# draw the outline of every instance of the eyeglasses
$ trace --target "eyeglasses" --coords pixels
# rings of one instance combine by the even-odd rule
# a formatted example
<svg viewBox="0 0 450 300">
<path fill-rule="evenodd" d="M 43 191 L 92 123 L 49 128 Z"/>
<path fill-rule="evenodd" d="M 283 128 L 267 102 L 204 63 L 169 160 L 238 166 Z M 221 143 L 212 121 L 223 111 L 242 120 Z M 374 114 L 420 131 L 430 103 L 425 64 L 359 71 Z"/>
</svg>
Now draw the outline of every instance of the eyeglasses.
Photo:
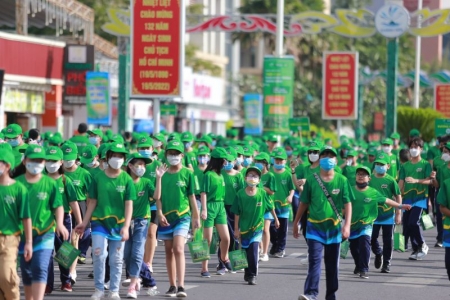
<svg viewBox="0 0 450 300">
<path fill-rule="evenodd" d="M 358 177 L 362 177 L 362 178 L 370 176 L 368 174 L 364 173 L 357 173 L 356 176 Z"/>
</svg>

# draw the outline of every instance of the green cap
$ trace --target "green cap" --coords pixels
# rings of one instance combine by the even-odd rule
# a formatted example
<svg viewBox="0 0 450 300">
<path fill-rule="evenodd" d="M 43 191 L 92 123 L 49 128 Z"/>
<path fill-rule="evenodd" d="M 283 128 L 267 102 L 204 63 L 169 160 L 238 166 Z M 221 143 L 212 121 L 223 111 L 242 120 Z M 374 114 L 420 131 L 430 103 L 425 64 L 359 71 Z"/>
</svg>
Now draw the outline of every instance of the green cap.
<svg viewBox="0 0 450 300">
<path fill-rule="evenodd" d="M 368 167 L 364 166 L 358 166 L 356 170 L 356 174 L 359 170 L 364 170 L 369 176 L 371 175 L 371 171 Z"/>
<path fill-rule="evenodd" d="M 112 136 L 109 139 L 109 141 L 117 144 L 118 143 L 124 144 L 124 140 L 123 138 L 120 134 L 116 134 Z"/>
<path fill-rule="evenodd" d="M 45 149 L 41 146 L 35 144 L 31 144 L 26 150 L 24 156 L 30 159 L 46 159 L 46 156 Z"/>
<path fill-rule="evenodd" d="M 95 135 L 101 137 L 99 138 L 103 138 L 103 133 L 101 129 L 93 129 L 95 130 L 90 130 L 86 132 L 90 135 Z"/>
<path fill-rule="evenodd" d="M 260 177 L 261 177 L 262 172 L 261 171 L 260 169 L 255 166 L 251 166 L 246 169 L 246 173 L 245 173 L 246 175 L 251 171 L 257 172 Z"/>
<path fill-rule="evenodd" d="M 213 158 L 220 158 L 224 159 L 228 161 L 232 161 L 235 159 L 230 155 L 229 155 L 225 149 L 226 148 L 218 147 L 212 151 L 211 156 Z"/>
<path fill-rule="evenodd" d="M 348 152 L 347 157 L 349 156 L 356 157 L 358 156 L 358 152 L 356 150 L 352 150 Z"/>
<path fill-rule="evenodd" d="M 63 153 L 63 160 L 69 161 L 72 160 L 76 160 L 78 157 L 78 149 L 75 143 L 68 141 L 66 141 L 61 147 L 61 149 Z"/>
<path fill-rule="evenodd" d="M 11 151 L 13 150 L 12 146 L 8 143 L 0 143 L 0 149 L 7 149 L 5 150 Z"/>
<path fill-rule="evenodd" d="M 248 157 L 253 156 L 254 152 L 254 150 L 251 146 L 247 144 L 247 146 L 246 144 L 243 148 L 244 152 L 243 155 Z"/>
<path fill-rule="evenodd" d="M 324 154 L 326 152 L 331 152 L 336 156 L 337 156 L 337 152 L 335 148 L 332 147 L 327 145 L 328 146 L 324 146 L 320 151 L 320 155 Z"/>
<path fill-rule="evenodd" d="M 93 145 L 86 145 L 82 150 L 80 155 L 80 159 L 81 163 L 86 164 L 86 165 L 92 163 L 94 159 L 98 154 L 98 149 Z"/>
<path fill-rule="evenodd" d="M 106 159 L 107 153 L 111 147 L 111 143 L 106 143 L 101 145 L 104 145 L 104 148 L 101 149 L 101 147 L 99 148 L 99 153 L 101 152 L 101 159 Z M 100 148 L 101 150 L 100 152 Z"/>
<path fill-rule="evenodd" d="M 417 129 L 412 129 L 411 131 L 410 129 L 409 136 L 412 137 L 419 137 L 420 135 L 420 131 Z"/>
<path fill-rule="evenodd" d="M 244 155 L 244 150 L 242 146 L 234 146 L 235 152 L 236 150 L 237 155 Z"/>
<path fill-rule="evenodd" d="M 54 134 L 53 136 L 49 138 L 49 141 L 48 139 L 49 144 L 58 146 L 62 144 L 64 141 L 62 137 L 60 135 Z"/>
<path fill-rule="evenodd" d="M 217 138 L 217 136 L 213 133 L 208 133 L 208 136 L 212 138 L 210 139 L 216 140 Z"/>
<path fill-rule="evenodd" d="M 382 153 L 379 153 L 376 158 L 374 162 L 377 163 L 385 164 L 389 164 L 389 158 L 386 154 Z"/>
<path fill-rule="evenodd" d="M 61 149 L 59 147 L 55 146 L 51 146 L 46 149 L 46 160 L 51 161 L 56 161 L 63 160 L 63 153 Z"/>
<path fill-rule="evenodd" d="M 238 155 L 237 154 L 236 150 L 232 147 L 227 147 L 229 148 L 226 148 L 227 153 L 231 156 L 233 157 L 233 161 L 236 160 Z"/>
<path fill-rule="evenodd" d="M 138 148 L 148 148 L 153 146 L 152 141 L 152 139 L 148 136 L 141 136 L 138 141 L 137 149 Z"/>
<path fill-rule="evenodd" d="M 267 141 L 270 142 L 278 142 L 278 139 L 276 135 L 270 135 L 267 137 Z"/>
<path fill-rule="evenodd" d="M 48 131 L 44 133 L 43 138 L 44 140 L 48 140 L 53 136 L 53 132 L 49 131 Z"/>
<path fill-rule="evenodd" d="M 391 139 L 395 139 L 399 140 L 400 138 L 400 134 L 396 132 L 395 132 L 393 133 L 392 133 L 390 137 Z"/>
<path fill-rule="evenodd" d="M 446 148 L 449 150 L 450 150 L 450 142 L 448 142 L 443 146 Z"/>
<path fill-rule="evenodd" d="M 234 137 L 233 138 L 237 136 L 238 136 L 239 132 L 237 129 L 230 129 L 226 131 L 226 135 L 230 137 Z"/>
<path fill-rule="evenodd" d="M 175 132 L 171 133 L 167 138 L 167 142 L 171 141 L 172 140 L 176 140 L 181 141 L 181 137 L 179 133 Z M 162 141 L 163 143 L 165 142 L 163 141 Z"/>
<path fill-rule="evenodd" d="M 308 147 L 308 151 L 320 151 L 320 150 L 322 146 L 322 145 L 315 141 L 313 141 L 309 143 Z"/>
<path fill-rule="evenodd" d="M 153 135 L 150 137 L 164 143 L 165 142 L 165 138 L 164 134 L 160 133 Z M 169 134 L 169 137 L 174 135 L 174 134 L 173 132 L 170 136 Z"/>
<path fill-rule="evenodd" d="M 183 132 L 181 136 L 181 141 L 184 142 L 191 142 L 195 139 L 194 138 L 191 132 L 187 131 L 185 132 Z"/>
<path fill-rule="evenodd" d="M 387 138 L 383 140 L 382 140 L 381 144 L 384 145 L 393 145 L 393 140 L 391 138 Z"/>
<path fill-rule="evenodd" d="M 208 147 L 202 146 L 203 147 L 199 147 L 197 151 L 197 156 L 205 155 L 209 155 L 210 153 L 210 149 Z"/>
<path fill-rule="evenodd" d="M 12 139 L 15 138 L 23 133 L 21 126 L 17 124 L 11 124 L 7 126 L 5 131 L 4 133 L 6 138 Z"/>
<path fill-rule="evenodd" d="M 12 151 L 5 148 L 1 148 L 3 149 L 0 149 L 0 161 L 2 161 L 6 163 L 7 164 L 9 164 L 11 169 L 15 167 L 15 157 Z"/>
<path fill-rule="evenodd" d="M 246 135 L 245 137 L 244 135 L 243 141 L 249 142 L 253 142 L 254 140 L 252 136 L 248 135 Z"/>
<path fill-rule="evenodd" d="M 276 159 L 283 159 L 283 160 L 287 159 L 287 155 L 285 150 L 283 148 L 280 148 L 276 149 L 273 153 L 273 157 Z"/>
<path fill-rule="evenodd" d="M 367 152 L 368 155 L 371 156 L 375 156 L 379 153 L 378 152 L 376 148 L 369 148 Z"/>
<path fill-rule="evenodd" d="M 211 145 L 213 141 L 211 137 L 207 135 L 203 135 L 198 141 L 199 143 L 201 142 L 208 143 L 206 144 Z"/>
<path fill-rule="evenodd" d="M 126 164 L 127 165 L 134 159 L 140 159 L 145 161 L 145 164 L 149 164 L 153 161 L 149 158 L 146 158 L 141 155 L 140 153 L 136 152 L 131 154 L 127 157 Z"/>
<path fill-rule="evenodd" d="M 117 153 L 128 154 L 128 151 L 123 143 L 115 142 L 116 143 L 111 143 L 111 145 L 107 152 L 110 152 Z"/>
<path fill-rule="evenodd" d="M 166 153 L 169 150 L 175 150 L 181 152 L 179 153 L 184 153 L 184 146 L 181 141 L 175 139 L 170 141 L 169 142 L 166 148 Z"/>
<path fill-rule="evenodd" d="M 270 158 L 269 154 L 265 153 L 266 152 L 262 152 L 260 153 L 254 157 L 254 160 L 257 161 L 265 161 L 268 165 L 270 162 Z"/>
</svg>

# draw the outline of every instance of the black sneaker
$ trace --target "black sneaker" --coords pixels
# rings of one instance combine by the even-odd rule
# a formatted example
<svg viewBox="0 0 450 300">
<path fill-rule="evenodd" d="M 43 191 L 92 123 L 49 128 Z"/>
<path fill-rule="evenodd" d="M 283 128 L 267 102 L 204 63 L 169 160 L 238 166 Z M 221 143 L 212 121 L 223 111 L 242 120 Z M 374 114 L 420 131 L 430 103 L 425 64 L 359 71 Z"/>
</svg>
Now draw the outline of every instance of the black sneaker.
<svg viewBox="0 0 450 300">
<path fill-rule="evenodd" d="M 183 298 L 187 297 L 187 295 L 183 287 L 179 286 L 177 290 L 176 297 L 179 298 Z"/>
<path fill-rule="evenodd" d="M 257 284 L 256 277 L 254 276 L 250 276 L 248 279 L 248 285 L 255 285 Z"/>
<path fill-rule="evenodd" d="M 368 279 L 369 277 L 367 273 L 365 272 L 360 272 L 360 278 L 364 279 Z"/>
<path fill-rule="evenodd" d="M 381 270 L 381 273 L 390 273 L 390 265 L 385 263 L 384 263 Z"/>
<path fill-rule="evenodd" d="M 88 276 L 88 278 L 93 279 L 94 277 L 93 271 L 91 271 Z"/>
<path fill-rule="evenodd" d="M 176 297 L 177 295 L 177 288 L 174 286 L 170 286 L 169 290 L 164 294 L 168 297 Z"/>
<path fill-rule="evenodd" d="M 438 248 L 442 248 L 443 246 L 443 245 L 442 241 L 437 241 L 434 247 Z"/>
<path fill-rule="evenodd" d="M 249 281 L 249 277 L 251 276 L 245 275 L 244 276 L 244 281 L 247 282 Z"/>
<path fill-rule="evenodd" d="M 360 275 L 360 271 L 359 271 L 358 267 L 355 267 L 353 274 L 358 275 Z"/>
<path fill-rule="evenodd" d="M 381 254 L 376 254 L 375 259 L 374 265 L 376 269 L 380 269 L 380 268 L 382 264 L 383 259 L 383 255 Z"/>
</svg>

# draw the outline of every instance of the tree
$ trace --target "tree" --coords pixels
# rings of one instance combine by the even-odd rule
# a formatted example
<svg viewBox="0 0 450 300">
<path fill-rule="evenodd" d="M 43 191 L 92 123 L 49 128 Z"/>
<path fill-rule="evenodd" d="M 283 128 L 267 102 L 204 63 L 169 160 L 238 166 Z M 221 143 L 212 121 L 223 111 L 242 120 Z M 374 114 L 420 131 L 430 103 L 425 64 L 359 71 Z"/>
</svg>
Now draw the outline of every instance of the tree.
<svg viewBox="0 0 450 300">
<path fill-rule="evenodd" d="M 419 130 L 424 141 L 429 142 L 434 138 L 435 134 L 435 130 L 434 128 L 436 119 L 440 119 L 445 118 L 442 114 L 438 112 L 431 108 L 424 108 L 416 109 L 409 106 L 399 106 L 397 113 L 398 131 L 401 136 L 408 136 L 411 129 L 415 128 Z"/>
</svg>

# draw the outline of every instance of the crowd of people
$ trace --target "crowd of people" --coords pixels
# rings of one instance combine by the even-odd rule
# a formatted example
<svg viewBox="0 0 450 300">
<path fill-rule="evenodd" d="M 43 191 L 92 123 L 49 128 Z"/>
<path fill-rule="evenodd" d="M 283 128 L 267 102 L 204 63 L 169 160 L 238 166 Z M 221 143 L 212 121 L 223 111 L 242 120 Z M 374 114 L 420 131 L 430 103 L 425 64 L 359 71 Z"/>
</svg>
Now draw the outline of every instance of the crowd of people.
<svg viewBox="0 0 450 300">
<path fill-rule="evenodd" d="M 424 212 L 433 214 L 437 230 L 435 247 L 446 247 L 445 262 L 450 280 L 450 174 L 450 136 L 442 136 L 430 144 L 424 143 L 418 130 L 413 129 L 403 141 L 397 132 L 379 142 L 366 143 L 342 136 L 339 146 L 313 132 L 307 141 L 302 137 L 267 135 L 260 137 L 245 136 L 240 141 L 237 130 L 228 130 L 226 137 L 209 134 L 194 136 L 191 132 L 147 134 L 133 133 L 117 134 L 99 129 L 88 130 L 87 124 L 81 123 L 76 135 L 65 141 L 60 134 L 31 129 L 25 133 L 18 124 L 9 124 L 0 134 L 0 223 L 0 299 L 20 299 L 18 261 L 26 300 L 40 300 L 55 290 L 53 256 L 67 241 L 80 252 L 79 256 L 69 267 L 59 264 L 60 291 L 71 292 L 77 280 L 77 264 L 85 264 L 90 246 L 93 266 L 90 276 L 94 281 L 95 289 L 91 300 L 103 300 L 107 289 L 109 299 L 120 299 L 119 285 L 127 287 L 127 298 L 136 299 L 141 289 L 156 290 L 156 281 L 153 276 L 153 260 L 158 239 L 164 241 L 165 259 L 170 286 L 165 294 L 172 297 L 188 297 L 185 288 L 185 241 L 199 231 L 210 247 L 214 236 L 218 235 L 216 275 L 234 272 L 229 256 L 230 251 L 240 248 L 246 252 L 247 262 L 243 279 L 250 285 L 257 285 L 258 265 L 271 259 L 284 257 L 290 219 L 294 237 L 299 238 L 301 232 L 308 246 L 308 257 L 301 262 L 309 267 L 301 300 L 315 300 L 318 296 L 323 251 L 326 271 L 326 300 L 336 299 L 341 242 L 348 240 L 355 265 L 354 274 L 362 279 L 368 279 L 371 251 L 375 256 L 374 268 L 385 274 L 391 272 L 394 228 L 402 225 L 406 248 L 412 250 L 409 260 L 425 259 L 429 248 L 423 236 L 420 221 Z M 203 260 L 198 276 L 211 278 L 209 260 Z M 124 261 L 127 280 L 121 282 Z M 382 245 L 377 241 L 382 230 Z"/>
</svg>

